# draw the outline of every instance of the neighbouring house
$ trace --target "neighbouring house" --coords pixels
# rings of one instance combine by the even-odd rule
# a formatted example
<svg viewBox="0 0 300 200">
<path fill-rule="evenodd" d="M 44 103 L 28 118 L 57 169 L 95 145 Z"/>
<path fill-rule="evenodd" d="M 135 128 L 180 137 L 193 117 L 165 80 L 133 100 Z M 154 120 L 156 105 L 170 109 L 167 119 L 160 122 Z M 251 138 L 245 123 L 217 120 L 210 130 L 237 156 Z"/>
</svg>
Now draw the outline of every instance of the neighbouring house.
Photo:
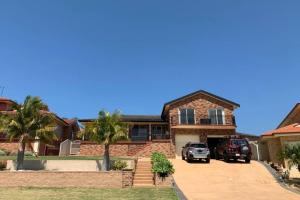
<svg viewBox="0 0 300 200">
<path fill-rule="evenodd" d="M 285 166 L 287 165 L 286 162 L 280 161 L 279 157 L 278 156 L 279 152 L 283 149 L 285 145 L 289 145 L 300 144 L 300 103 L 297 103 L 294 107 L 278 126 L 276 129 L 268 131 L 262 134 L 260 140 L 259 144 L 260 149 L 261 159 L 266 161 Z"/>
<path fill-rule="evenodd" d="M 58 140 L 53 142 L 50 144 L 45 144 L 39 141 L 34 142 L 33 141 L 32 146 L 35 152 L 39 155 L 59 155 L 60 143 L 63 141 L 67 139 L 73 140 L 76 136 L 76 135 L 79 130 L 78 124 L 76 119 L 63 119 L 56 115 L 57 114 L 51 113 L 54 114 L 54 121 L 53 125 L 52 125 L 58 137 Z M 0 133 L 0 149 L 2 149 L 6 150 L 10 152 L 17 152 L 18 148 L 18 140 L 9 141 L 9 139 L 7 138 L 5 133 Z M 0 97 L 0 112 L 3 114 L 11 115 L 15 112 L 12 108 L 12 106 L 17 103 L 16 102 L 12 100 L 5 98 Z M 46 107 L 45 110 L 44 110 L 39 111 L 45 114 L 50 113 L 47 109 Z"/>
<path fill-rule="evenodd" d="M 210 149 L 214 149 L 217 143 L 223 138 L 236 134 L 236 122 L 234 114 L 234 110 L 241 105 L 203 90 L 200 90 L 173 100 L 164 104 L 161 115 L 123 115 L 122 120 L 129 124 L 129 140 L 120 142 L 110 146 L 110 152 L 112 156 L 132 156 L 149 157 L 152 153 L 156 151 L 164 153 L 169 157 L 181 156 L 181 148 L 188 142 L 207 142 Z M 87 140 L 80 143 L 80 155 L 103 155 L 103 146 Z M 95 119 L 80 119 L 79 122 L 83 124 L 91 123 Z"/>
</svg>

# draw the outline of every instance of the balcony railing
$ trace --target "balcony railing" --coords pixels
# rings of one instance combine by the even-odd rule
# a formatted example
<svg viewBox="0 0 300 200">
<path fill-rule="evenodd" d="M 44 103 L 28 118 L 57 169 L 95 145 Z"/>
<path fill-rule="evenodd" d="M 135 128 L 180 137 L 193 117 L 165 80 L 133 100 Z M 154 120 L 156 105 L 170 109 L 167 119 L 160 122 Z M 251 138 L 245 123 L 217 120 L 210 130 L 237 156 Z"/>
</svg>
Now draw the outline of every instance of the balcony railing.
<svg viewBox="0 0 300 200">
<path fill-rule="evenodd" d="M 157 140 L 160 139 L 170 139 L 170 135 L 169 134 L 161 133 L 163 134 L 156 133 L 152 133 L 151 137 L 153 141 L 154 138 L 154 140 L 157 139 Z"/>
<path fill-rule="evenodd" d="M 203 118 L 201 119 L 200 120 L 200 125 L 225 125 L 226 123 L 223 124 L 219 123 L 215 123 L 209 118 Z M 232 125 L 236 125 L 235 116 L 232 116 Z"/>
</svg>

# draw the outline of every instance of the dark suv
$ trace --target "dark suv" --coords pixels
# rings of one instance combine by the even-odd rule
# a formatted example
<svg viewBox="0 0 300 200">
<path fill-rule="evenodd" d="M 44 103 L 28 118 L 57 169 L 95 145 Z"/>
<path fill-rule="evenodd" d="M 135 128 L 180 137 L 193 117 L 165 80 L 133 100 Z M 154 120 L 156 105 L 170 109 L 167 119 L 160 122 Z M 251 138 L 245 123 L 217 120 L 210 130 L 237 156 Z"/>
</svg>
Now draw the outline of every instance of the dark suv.
<svg viewBox="0 0 300 200">
<path fill-rule="evenodd" d="M 185 160 L 186 158 L 187 162 L 190 162 L 192 160 L 196 160 L 194 159 L 201 160 L 203 159 L 207 162 L 205 163 L 209 163 L 210 161 L 210 152 L 206 144 L 204 143 L 195 143 L 189 142 L 183 147 L 182 148 L 182 159 Z"/>
<path fill-rule="evenodd" d="M 244 159 L 246 163 L 250 163 L 252 152 L 251 153 L 251 148 L 248 141 L 249 140 L 237 138 L 229 138 L 227 139 L 226 139 L 222 142 L 218 144 L 215 150 L 215 155 L 217 160 L 218 159 L 223 158 L 225 162 L 229 162 L 230 159 L 236 160 L 240 159 Z"/>
</svg>

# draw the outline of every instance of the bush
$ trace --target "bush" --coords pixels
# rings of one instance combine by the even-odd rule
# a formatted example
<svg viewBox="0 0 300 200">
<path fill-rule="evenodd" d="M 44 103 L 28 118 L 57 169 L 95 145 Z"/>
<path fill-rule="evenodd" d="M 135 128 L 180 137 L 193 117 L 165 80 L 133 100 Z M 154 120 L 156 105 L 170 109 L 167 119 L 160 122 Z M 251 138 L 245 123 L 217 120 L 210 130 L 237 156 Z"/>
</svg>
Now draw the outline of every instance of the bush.
<svg viewBox="0 0 300 200">
<path fill-rule="evenodd" d="M 157 152 L 156 152 L 151 155 L 152 168 L 152 172 L 157 173 L 161 176 L 163 177 L 168 175 L 169 174 L 173 174 L 175 170 L 174 169 L 172 163 L 167 159 L 165 155 Z"/>
<path fill-rule="evenodd" d="M 165 155 L 161 153 L 155 152 L 153 154 L 152 152 L 151 159 L 152 164 L 156 162 L 158 162 L 162 160 L 166 160 L 167 159 Z"/>
<path fill-rule="evenodd" d="M 9 156 L 17 156 L 17 152 L 11 152 L 10 151 Z"/>
<path fill-rule="evenodd" d="M 122 170 L 127 167 L 127 162 L 126 161 L 118 160 L 114 162 L 113 167 L 112 165 L 113 170 Z"/>
<path fill-rule="evenodd" d="M 7 154 L 4 150 L 0 150 L 0 156 L 6 156 Z"/>
<path fill-rule="evenodd" d="M 34 154 L 33 153 L 29 151 L 25 151 L 24 156 L 30 157 L 28 156 L 34 156 Z"/>
<path fill-rule="evenodd" d="M 1 160 L 0 161 L 0 171 L 4 170 L 5 168 L 6 170 L 7 161 Z"/>
<path fill-rule="evenodd" d="M 300 144 L 297 145 L 289 145 L 285 146 L 283 150 L 279 153 L 279 158 L 282 160 L 287 159 L 289 167 L 290 169 L 292 166 L 296 166 L 300 172 Z"/>
</svg>

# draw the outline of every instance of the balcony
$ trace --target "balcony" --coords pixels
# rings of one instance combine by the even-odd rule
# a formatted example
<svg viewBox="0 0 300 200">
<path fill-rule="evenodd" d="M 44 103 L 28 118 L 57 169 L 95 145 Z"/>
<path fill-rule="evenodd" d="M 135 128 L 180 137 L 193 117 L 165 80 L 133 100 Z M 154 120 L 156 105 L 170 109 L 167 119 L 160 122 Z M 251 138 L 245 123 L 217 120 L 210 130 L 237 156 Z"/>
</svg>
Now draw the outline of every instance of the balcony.
<svg viewBox="0 0 300 200">
<path fill-rule="evenodd" d="M 201 126 L 202 125 L 234 125 L 235 127 L 236 123 L 235 120 L 235 116 L 232 116 L 232 124 L 221 123 L 217 123 L 216 121 L 209 118 L 203 118 L 199 120 Z"/>
</svg>

